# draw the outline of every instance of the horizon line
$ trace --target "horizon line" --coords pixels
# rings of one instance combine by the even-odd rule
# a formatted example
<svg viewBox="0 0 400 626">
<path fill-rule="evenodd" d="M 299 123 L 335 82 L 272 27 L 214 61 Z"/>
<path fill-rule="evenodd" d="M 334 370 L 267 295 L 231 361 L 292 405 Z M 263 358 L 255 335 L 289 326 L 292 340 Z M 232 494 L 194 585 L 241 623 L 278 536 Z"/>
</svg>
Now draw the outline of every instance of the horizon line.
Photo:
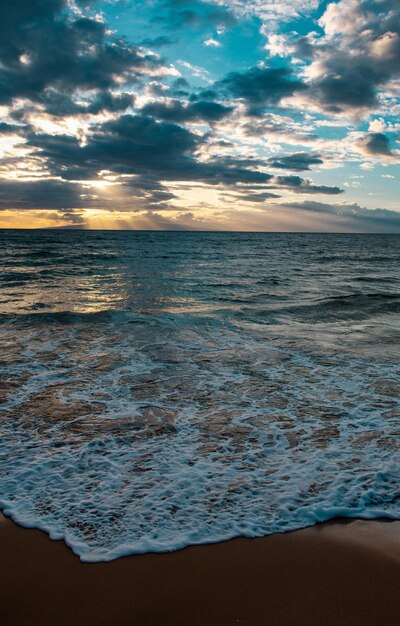
<svg viewBox="0 0 400 626">
<path fill-rule="evenodd" d="M 37 232 L 35 231 L 67 232 L 71 231 L 76 232 L 131 232 L 166 233 L 197 233 L 202 234 L 206 233 L 253 234 L 289 234 L 293 235 L 300 234 L 339 235 L 400 235 L 400 231 L 395 232 L 363 231 L 315 231 L 311 230 L 299 231 L 275 231 L 243 230 L 197 229 L 119 229 L 106 228 L 108 229 L 69 227 L 40 227 L 36 228 L 22 227 L 0 227 L 0 231 L 22 231 Z"/>
</svg>

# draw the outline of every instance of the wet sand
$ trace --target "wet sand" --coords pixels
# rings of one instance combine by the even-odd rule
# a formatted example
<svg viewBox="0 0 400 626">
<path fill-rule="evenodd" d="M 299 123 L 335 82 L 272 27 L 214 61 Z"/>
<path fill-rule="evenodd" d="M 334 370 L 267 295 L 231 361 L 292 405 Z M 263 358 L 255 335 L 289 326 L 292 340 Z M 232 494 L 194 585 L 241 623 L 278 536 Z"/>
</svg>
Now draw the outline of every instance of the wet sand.
<svg viewBox="0 0 400 626">
<path fill-rule="evenodd" d="M 23 529 L 1 516 L 0 527 L 1 577 L 0 582 L 0 623 L 9 626 L 103 626 L 222 626 L 234 624 L 253 626 L 397 626 L 400 622 L 400 522 L 369 522 L 357 521 L 323 524 L 304 530 L 257 539 L 237 539 L 220 544 L 192 547 L 171 554 L 150 554 L 129 557 L 103 564 L 84 564 L 60 541 L 52 541 L 41 531 Z"/>
</svg>

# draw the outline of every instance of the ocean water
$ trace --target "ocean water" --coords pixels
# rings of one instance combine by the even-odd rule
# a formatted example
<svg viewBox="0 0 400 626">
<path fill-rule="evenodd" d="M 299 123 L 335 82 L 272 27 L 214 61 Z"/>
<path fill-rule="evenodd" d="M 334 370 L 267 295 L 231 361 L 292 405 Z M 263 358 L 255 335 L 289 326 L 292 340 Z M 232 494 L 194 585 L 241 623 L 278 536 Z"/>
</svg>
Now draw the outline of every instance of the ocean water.
<svg viewBox="0 0 400 626">
<path fill-rule="evenodd" d="M 337 516 L 400 518 L 400 236 L 372 235 L 66 231 L 0 231 L 0 507 L 23 526 L 43 528 L 54 538 L 62 538 L 85 561 L 110 560 L 127 554 L 173 550 L 192 544 L 218 541 L 241 535 L 253 537 L 300 528 Z"/>
</svg>

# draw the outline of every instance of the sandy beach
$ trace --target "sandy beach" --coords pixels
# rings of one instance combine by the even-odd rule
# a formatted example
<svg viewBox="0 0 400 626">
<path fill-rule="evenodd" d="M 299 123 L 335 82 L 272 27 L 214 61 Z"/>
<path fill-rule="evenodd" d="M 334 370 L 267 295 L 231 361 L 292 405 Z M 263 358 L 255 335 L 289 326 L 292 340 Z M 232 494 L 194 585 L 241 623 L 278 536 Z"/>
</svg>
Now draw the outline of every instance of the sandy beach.
<svg viewBox="0 0 400 626">
<path fill-rule="evenodd" d="M 0 546 L 2 561 L 0 618 L 6 626 L 89 625 L 125 626 L 132 623 L 138 626 L 224 626 L 229 624 L 285 626 L 388 626 L 400 623 L 400 522 L 339 521 L 285 534 L 278 534 L 260 539 L 236 539 L 225 543 L 192 547 L 169 554 L 151 554 L 128 557 L 107 563 L 84 564 L 60 541 L 51 541 L 44 532 L 21 528 L 2 516 L 0 526 Z"/>
</svg>

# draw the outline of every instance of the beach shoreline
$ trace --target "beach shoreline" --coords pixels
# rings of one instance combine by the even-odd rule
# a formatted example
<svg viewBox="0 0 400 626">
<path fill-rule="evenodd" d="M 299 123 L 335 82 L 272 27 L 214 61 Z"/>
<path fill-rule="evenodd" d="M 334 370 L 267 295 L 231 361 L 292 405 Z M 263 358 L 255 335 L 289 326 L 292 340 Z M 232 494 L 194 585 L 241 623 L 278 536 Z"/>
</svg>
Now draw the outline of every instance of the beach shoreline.
<svg viewBox="0 0 400 626">
<path fill-rule="evenodd" d="M 229 624 L 285 626 L 376 626 L 389 626 L 400 623 L 400 522 L 380 521 L 339 520 L 284 534 L 276 534 L 260 539 L 239 538 L 221 543 L 190 547 L 172 553 L 135 555 L 104 563 L 82 563 L 62 541 L 51 541 L 43 531 L 22 528 L 0 515 L 0 548 L 2 559 L 0 617 L 7 626 L 88 625 L 121 626 L 225 626 Z"/>
</svg>

